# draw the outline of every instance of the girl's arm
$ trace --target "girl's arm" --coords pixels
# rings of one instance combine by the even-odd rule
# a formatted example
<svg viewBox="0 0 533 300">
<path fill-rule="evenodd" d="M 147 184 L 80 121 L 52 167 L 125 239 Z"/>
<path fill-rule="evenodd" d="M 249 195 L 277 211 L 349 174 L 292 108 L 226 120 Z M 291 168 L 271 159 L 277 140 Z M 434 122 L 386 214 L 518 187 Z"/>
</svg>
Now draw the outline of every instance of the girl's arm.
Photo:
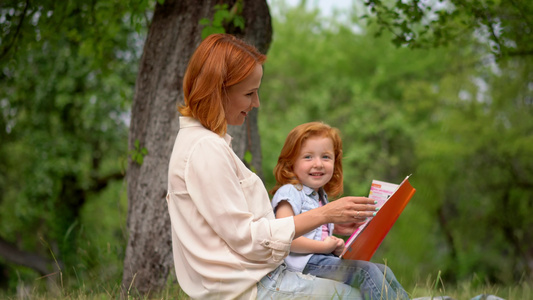
<svg viewBox="0 0 533 300">
<path fill-rule="evenodd" d="M 321 253 L 326 254 L 331 253 L 337 248 L 337 243 L 335 239 L 326 239 L 325 241 L 321 241 L 310 239 L 306 237 L 300 236 L 292 241 L 290 249 L 291 249 L 291 252 L 300 253 Z M 276 218 L 282 218 L 286 217 L 295 216 L 291 205 L 286 201 L 281 201 L 278 205 L 276 209 Z"/>
</svg>

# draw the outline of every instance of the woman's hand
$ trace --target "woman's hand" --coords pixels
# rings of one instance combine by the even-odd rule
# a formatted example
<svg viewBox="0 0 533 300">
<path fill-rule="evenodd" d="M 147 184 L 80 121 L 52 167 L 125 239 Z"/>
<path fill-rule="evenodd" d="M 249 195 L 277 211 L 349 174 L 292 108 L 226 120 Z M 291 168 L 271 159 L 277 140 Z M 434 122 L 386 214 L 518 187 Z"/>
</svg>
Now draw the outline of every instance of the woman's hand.
<svg viewBox="0 0 533 300">
<path fill-rule="evenodd" d="M 335 224 L 334 228 L 333 233 L 337 235 L 348 236 L 350 236 L 357 228 L 365 223 L 366 222 L 354 222 L 352 223 L 339 223 Z"/>
<path fill-rule="evenodd" d="M 344 197 L 331 202 L 324 206 L 324 214 L 328 219 L 328 223 L 351 223 L 353 228 L 353 223 L 363 223 L 366 219 L 374 216 L 376 212 L 375 201 L 365 197 L 357 197 L 347 196 L 349 197 Z"/>
<path fill-rule="evenodd" d="M 368 218 L 374 216 L 376 209 L 374 200 L 364 197 L 353 197 L 349 196 L 338 199 L 323 206 L 294 216 L 295 230 L 294 239 L 325 223 L 346 224 L 346 226 L 340 225 L 335 225 L 337 233 L 344 235 L 350 235 L 354 229 Z M 281 208 L 278 205 L 278 210 Z"/>
</svg>

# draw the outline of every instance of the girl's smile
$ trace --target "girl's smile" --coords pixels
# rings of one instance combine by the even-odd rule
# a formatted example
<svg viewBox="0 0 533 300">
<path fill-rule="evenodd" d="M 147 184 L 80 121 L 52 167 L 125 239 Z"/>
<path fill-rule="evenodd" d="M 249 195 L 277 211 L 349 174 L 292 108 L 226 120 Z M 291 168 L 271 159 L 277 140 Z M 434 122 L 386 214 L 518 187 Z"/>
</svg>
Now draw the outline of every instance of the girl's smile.
<svg viewBox="0 0 533 300">
<path fill-rule="evenodd" d="M 329 182 L 333 175 L 335 159 L 333 141 L 328 137 L 310 137 L 303 143 L 299 154 L 294 164 L 294 172 L 301 183 L 317 191 L 322 187 Z"/>
</svg>

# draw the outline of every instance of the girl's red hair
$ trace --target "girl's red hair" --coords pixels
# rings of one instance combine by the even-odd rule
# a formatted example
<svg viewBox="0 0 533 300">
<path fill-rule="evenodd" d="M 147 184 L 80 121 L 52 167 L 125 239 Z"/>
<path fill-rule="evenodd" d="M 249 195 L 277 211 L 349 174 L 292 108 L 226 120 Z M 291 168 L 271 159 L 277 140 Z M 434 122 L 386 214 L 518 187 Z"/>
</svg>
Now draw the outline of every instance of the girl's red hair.
<svg viewBox="0 0 533 300">
<path fill-rule="evenodd" d="M 229 34 L 212 34 L 202 41 L 190 59 L 183 81 L 184 105 L 177 107 L 182 116 L 192 117 L 199 120 L 203 126 L 222 136 L 227 132 L 227 123 L 224 109 L 228 101 L 226 94 L 227 88 L 240 82 L 250 75 L 256 65 L 265 63 L 266 56 L 260 53 L 256 48 Z"/>
<path fill-rule="evenodd" d="M 286 184 L 301 184 L 293 170 L 294 163 L 300 152 L 303 144 L 308 139 L 314 137 L 327 137 L 331 139 L 333 143 L 335 160 L 334 165 L 334 172 L 332 178 L 324 187 L 324 190 L 332 199 L 342 194 L 343 190 L 342 150 L 342 139 L 341 141 L 339 130 L 321 122 L 311 122 L 297 126 L 288 134 L 274 170 L 274 174 L 276 181 L 276 186 L 270 191 L 272 195 L 282 186 Z"/>
</svg>

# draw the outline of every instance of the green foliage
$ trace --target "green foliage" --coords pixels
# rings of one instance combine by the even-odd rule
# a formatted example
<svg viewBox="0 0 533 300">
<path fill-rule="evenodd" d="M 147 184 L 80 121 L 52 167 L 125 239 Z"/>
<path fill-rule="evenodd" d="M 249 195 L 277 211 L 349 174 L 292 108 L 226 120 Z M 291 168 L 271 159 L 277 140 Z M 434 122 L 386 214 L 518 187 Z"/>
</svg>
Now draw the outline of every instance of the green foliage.
<svg viewBox="0 0 533 300">
<path fill-rule="evenodd" d="M 3 1 L 0 12 L 0 105 L 1 110 L 0 119 L 0 167 L 0 236 L 20 249 L 52 260 L 51 251 L 62 266 L 65 281 L 75 285 L 86 279 L 87 274 L 101 267 L 99 261 L 109 263 L 115 271 L 109 276 L 120 276 L 120 253 L 115 250 L 125 246 L 125 237 L 110 237 L 103 245 L 99 239 L 107 235 L 88 234 L 84 230 L 90 227 L 107 228 L 106 217 L 116 221 L 112 226 L 117 228 L 124 219 L 116 217 L 120 193 L 110 194 L 114 182 L 124 176 L 119 157 L 126 156 L 129 112 L 138 61 L 142 48 L 139 43 L 147 27 L 145 13 L 154 2 L 148 1 L 117 2 L 109 1 L 97 1 L 89 3 L 66 1 L 41 1 L 37 4 L 31 1 Z M 11 264 L 0 257 L 0 269 L 13 289 L 17 282 L 34 281 L 35 272 Z M 108 214 L 84 215 L 85 208 L 99 201 L 102 210 Z M 109 260 L 96 257 L 106 249 L 111 250 Z M 116 206 L 104 211 L 105 203 Z"/>
<path fill-rule="evenodd" d="M 275 0 L 280 15 L 274 15 L 274 39 L 264 71 L 259 118 L 263 150 L 263 163 L 267 188 L 274 186 L 272 171 L 286 136 L 295 125 L 320 119 L 342 130 L 344 149 L 345 195 L 366 195 L 372 178 L 396 182 L 411 173 L 417 192 L 379 249 L 373 261 L 387 263 L 413 296 L 450 295 L 462 300 L 485 292 L 509 299 L 531 299 L 531 269 L 533 196 L 533 128 L 532 61 L 528 56 L 512 57 L 513 52 L 527 51 L 527 24 L 519 28 L 521 18 L 500 19 L 503 25 L 500 37 L 513 42 L 496 52 L 482 39 L 471 37 L 478 23 L 467 18 L 475 15 L 472 8 L 438 12 L 449 27 L 424 26 L 427 12 L 421 2 L 388 2 L 398 14 L 389 15 L 392 28 L 381 21 L 378 7 L 363 20 L 356 17 L 367 12 L 353 11 L 349 25 L 322 19 L 316 11 L 307 11 L 304 5 L 292 9 Z M 23 250 L 49 258 L 53 256 L 62 263 L 60 293 L 48 298 L 117 298 L 126 241 L 126 198 L 121 161 L 128 155 L 140 165 L 147 150 L 137 141 L 134 149 L 126 149 L 129 108 L 145 30 L 154 1 L 129 1 L 118 3 L 103 0 L 89 3 L 62 1 L 3 1 L 0 11 L 0 177 L 0 235 Z M 35 297 L 48 286 L 47 280 L 28 268 L 13 265 L 0 258 L 1 287 L 11 292 L 29 284 Z M 239 5 L 230 8 L 218 5 L 213 21 L 202 20 L 205 27 L 232 26 L 243 29 Z M 523 12 L 529 12 L 529 4 L 513 1 L 488 2 L 478 7 L 492 13 L 515 15 L 509 4 L 524 5 Z M 416 31 L 415 39 L 397 40 L 414 47 L 393 47 L 395 28 Z M 430 49 L 416 45 L 441 45 L 428 38 L 432 35 L 455 45 L 451 48 Z M 174 289 L 160 298 L 176 298 Z M 493 57 L 494 52 L 502 57 L 496 62 Z M 247 152 L 244 159 L 250 163 L 251 155 Z M 430 36 L 418 35 L 426 30 Z"/>
<path fill-rule="evenodd" d="M 345 188 L 345 195 L 367 195 L 371 179 L 398 181 L 415 170 L 413 154 L 417 137 L 416 130 L 409 121 L 400 98 L 406 86 L 421 82 L 430 86 L 446 66 L 439 52 L 430 55 L 420 50 L 414 53 L 408 49 L 395 49 L 387 39 L 375 39 L 372 34 L 356 34 L 349 27 L 339 24 L 334 27 L 324 27 L 315 12 L 305 13 L 296 10 L 282 9 L 287 14 L 281 18 L 285 23 L 274 22 L 276 37 L 270 50 L 261 91 L 261 103 L 259 120 L 264 149 L 263 164 L 268 188 L 274 185 L 272 171 L 287 133 L 296 125 L 315 120 L 321 120 L 340 129 L 343 137 Z M 413 227 L 405 228 L 411 233 L 401 232 L 402 236 L 396 245 L 410 249 L 411 253 L 388 259 L 394 269 L 414 273 L 412 265 L 417 264 L 416 272 L 424 273 L 434 269 L 435 265 L 419 263 L 425 260 L 429 262 L 443 260 L 442 256 L 436 256 L 424 250 L 424 246 L 433 247 L 439 241 L 426 237 L 432 234 L 431 218 L 417 218 L 420 223 L 414 228 L 426 228 L 417 235 L 412 233 Z M 404 214 L 417 213 L 424 210 L 413 202 Z M 397 224 L 390 236 L 398 235 L 397 231 L 404 228 Z M 380 250 L 389 248 L 386 241 Z M 377 261 L 383 256 L 382 252 L 376 256 Z"/>
<path fill-rule="evenodd" d="M 100 286 L 106 286 L 109 288 L 116 284 L 121 282 L 122 276 L 122 266 L 125 254 L 125 247 L 127 240 L 126 226 L 127 212 L 127 202 L 126 185 L 125 181 L 119 181 L 111 184 L 108 188 L 97 195 L 93 195 L 87 202 L 80 214 L 80 227 L 76 229 L 74 238 L 81 240 L 76 251 L 78 258 L 77 263 L 69 267 L 76 270 L 77 275 L 78 287 L 91 286 L 95 283 Z"/>
<path fill-rule="evenodd" d="M 527 266 L 532 260 L 533 239 L 527 229 L 533 225 L 527 216 L 533 214 L 533 144 L 532 61 L 527 56 L 494 60 L 489 49 L 482 46 L 486 42 L 473 38 L 456 40 L 453 48 L 394 47 L 390 42 L 391 36 L 371 14 L 364 21 L 353 17 L 353 25 L 321 20 L 317 11 L 306 11 L 303 6 L 296 8 L 283 7 L 283 2 L 276 2 L 280 16 L 274 16 L 275 37 L 270 50 L 261 91 L 261 104 L 259 118 L 263 149 L 263 163 L 267 189 L 274 185 L 272 171 L 286 136 L 292 127 L 305 122 L 321 120 L 340 129 L 343 136 L 344 155 L 345 195 L 367 195 L 371 179 L 398 182 L 410 173 L 417 192 L 375 255 L 374 260 L 380 262 L 386 261 L 406 286 L 412 286 L 437 270 L 441 271 L 440 279 L 447 285 L 473 278 L 472 284 L 517 282 L 523 276 L 530 278 L 532 270 Z M 413 20 L 422 17 L 412 10 Z M 405 9 L 411 3 L 396 3 Z"/>
<path fill-rule="evenodd" d="M 130 159 L 139 165 L 142 165 L 144 158 L 148 153 L 148 152 L 147 148 L 144 147 L 140 148 L 140 144 L 139 140 L 135 140 L 134 145 L 135 148 L 129 151 L 129 153 Z"/>
<path fill-rule="evenodd" d="M 369 11 L 363 15 L 379 25 L 378 35 L 386 31 L 394 34 L 392 40 L 397 46 L 406 45 L 413 47 L 430 47 L 453 44 L 461 40 L 469 40 L 477 39 L 483 43 L 489 51 L 499 57 L 522 55 L 527 56 L 533 55 L 533 41 L 531 33 L 533 29 L 530 17 L 533 13 L 533 3 L 527 0 L 507 1 L 480 0 L 466 1 L 461 0 L 439 1 L 422 1 L 418 0 L 400 1 L 365 0 L 364 3 Z"/>
<path fill-rule="evenodd" d="M 245 23 L 244 17 L 242 15 L 242 0 L 238 0 L 231 9 L 228 9 L 228 4 L 218 4 L 214 6 L 215 12 L 213 16 L 213 20 L 206 18 L 200 20 L 199 24 L 205 26 L 202 30 L 201 35 L 203 39 L 212 34 L 221 33 L 226 33 L 226 27 L 231 25 L 242 30 L 244 29 Z"/>
<path fill-rule="evenodd" d="M 244 155 L 243 160 L 248 167 L 253 171 L 251 172 L 256 172 L 256 170 L 252 164 L 252 153 L 248 150 L 247 150 Z"/>
</svg>

